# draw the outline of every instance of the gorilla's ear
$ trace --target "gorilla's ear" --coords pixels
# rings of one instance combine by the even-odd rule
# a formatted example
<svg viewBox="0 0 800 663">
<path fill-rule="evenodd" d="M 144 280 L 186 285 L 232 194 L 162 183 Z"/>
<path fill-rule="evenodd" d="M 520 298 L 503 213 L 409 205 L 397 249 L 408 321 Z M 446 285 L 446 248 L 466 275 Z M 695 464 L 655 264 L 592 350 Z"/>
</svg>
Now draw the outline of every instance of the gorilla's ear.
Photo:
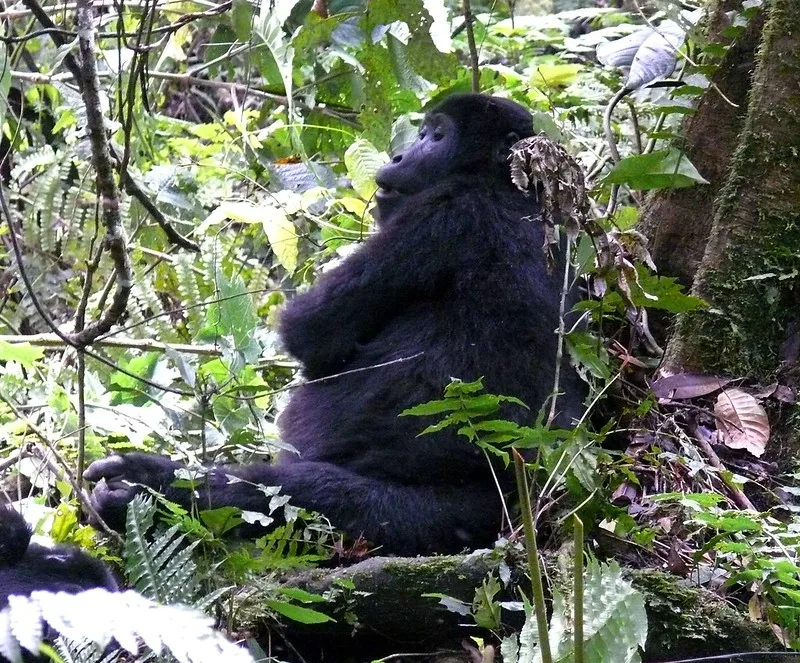
<svg viewBox="0 0 800 663">
<path fill-rule="evenodd" d="M 494 161 L 497 165 L 507 166 L 508 162 L 509 153 L 512 146 L 520 140 L 519 135 L 513 131 L 506 134 L 497 144 L 493 155 Z"/>
</svg>

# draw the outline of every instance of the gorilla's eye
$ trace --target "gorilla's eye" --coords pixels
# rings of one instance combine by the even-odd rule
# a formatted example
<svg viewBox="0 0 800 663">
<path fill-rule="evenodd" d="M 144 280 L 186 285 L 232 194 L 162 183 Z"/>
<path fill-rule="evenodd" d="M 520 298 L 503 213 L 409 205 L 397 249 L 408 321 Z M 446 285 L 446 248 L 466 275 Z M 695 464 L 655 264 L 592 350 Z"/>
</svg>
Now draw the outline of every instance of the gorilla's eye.
<svg viewBox="0 0 800 663">
<path fill-rule="evenodd" d="M 433 139 L 436 143 L 437 142 L 441 141 L 445 136 L 444 130 L 438 129 L 434 131 Z"/>
</svg>

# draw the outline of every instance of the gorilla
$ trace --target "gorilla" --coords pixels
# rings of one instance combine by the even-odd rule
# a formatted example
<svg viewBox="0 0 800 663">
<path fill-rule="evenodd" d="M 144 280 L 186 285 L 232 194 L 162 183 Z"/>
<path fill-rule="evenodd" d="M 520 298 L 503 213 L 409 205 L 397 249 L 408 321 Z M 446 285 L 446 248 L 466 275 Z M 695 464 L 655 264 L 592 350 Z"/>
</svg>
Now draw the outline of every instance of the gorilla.
<svg viewBox="0 0 800 663">
<path fill-rule="evenodd" d="M 214 466 L 195 493 L 171 485 L 181 464 L 159 455 L 128 453 L 96 461 L 85 472 L 86 479 L 97 483 L 92 494 L 95 507 L 113 528 L 123 527 L 127 503 L 146 486 L 162 492 L 169 499 L 188 506 L 193 498 L 201 509 L 229 506 L 264 512 L 269 498 L 251 484 L 280 486 L 296 506 L 324 513 L 335 526 L 354 538 L 361 536 L 391 554 L 449 553 L 491 544 L 501 528 L 501 496 L 484 453 L 451 429 L 417 437 L 430 420 L 397 416 L 406 408 L 439 398 L 452 376 L 471 381 L 482 377 L 487 392 L 518 397 L 535 413 L 552 394 L 563 269 L 549 270 L 543 249 L 544 235 L 537 198 L 520 193 L 510 181 L 509 150 L 516 141 L 534 134 L 531 113 L 514 102 L 488 95 L 451 95 L 425 115 L 416 141 L 377 172 L 377 208 L 380 231 L 334 269 L 321 275 L 313 287 L 288 302 L 280 317 L 279 332 L 286 349 L 301 362 L 307 381 L 294 392 L 279 421 L 283 441 L 295 447 L 300 455 L 282 454 L 276 463 Z M 580 412 L 583 388 L 576 372 L 563 362 L 558 425 L 566 425 Z M 507 419 L 529 423 L 534 414 L 516 405 L 501 414 Z M 509 487 L 505 470 L 497 468 L 503 490 Z"/>
<path fill-rule="evenodd" d="M 9 596 L 16 595 L 26 596 L 37 590 L 74 593 L 98 587 L 114 591 L 118 590 L 117 582 L 105 564 L 76 548 L 63 545 L 48 547 L 31 542 L 31 530 L 21 515 L 11 507 L 0 506 L 0 610 L 8 606 Z M 39 657 L 24 653 L 24 661 L 29 662 L 50 660 L 44 657 Z M 0 663 L 7 660 L 0 654 Z"/>
<path fill-rule="evenodd" d="M 76 593 L 92 588 L 101 587 L 113 591 L 119 590 L 116 581 L 104 563 L 74 547 L 63 545 L 49 547 L 31 542 L 31 531 L 23 517 L 11 507 L 1 506 L 0 511 L 0 610 L 7 607 L 9 595 L 27 595 L 36 590 Z"/>
</svg>

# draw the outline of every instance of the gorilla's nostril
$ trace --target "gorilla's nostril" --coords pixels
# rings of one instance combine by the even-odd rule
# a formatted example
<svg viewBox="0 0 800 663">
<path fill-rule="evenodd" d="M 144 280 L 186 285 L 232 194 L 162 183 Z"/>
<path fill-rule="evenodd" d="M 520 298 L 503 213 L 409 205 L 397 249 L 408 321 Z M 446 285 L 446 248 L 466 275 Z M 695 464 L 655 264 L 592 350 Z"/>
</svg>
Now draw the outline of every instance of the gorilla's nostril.
<svg viewBox="0 0 800 663">
<path fill-rule="evenodd" d="M 402 154 L 396 154 L 391 160 L 393 164 L 396 164 L 401 162 L 403 157 Z"/>
</svg>

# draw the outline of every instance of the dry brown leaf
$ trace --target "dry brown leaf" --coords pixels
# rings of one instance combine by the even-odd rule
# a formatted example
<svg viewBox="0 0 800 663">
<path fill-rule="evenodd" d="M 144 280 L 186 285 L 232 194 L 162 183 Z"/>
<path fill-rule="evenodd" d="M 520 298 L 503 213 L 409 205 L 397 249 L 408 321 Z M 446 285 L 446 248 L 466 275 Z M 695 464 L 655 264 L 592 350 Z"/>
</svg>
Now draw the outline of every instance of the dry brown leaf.
<svg viewBox="0 0 800 663">
<path fill-rule="evenodd" d="M 770 428 L 768 418 L 764 409 L 753 396 L 739 389 L 731 388 L 723 391 L 718 397 L 715 404 L 715 414 L 721 442 L 732 449 L 745 449 L 755 456 L 759 457 L 763 454 L 770 435 Z"/>
<path fill-rule="evenodd" d="M 731 380 L 711 375 L 687 373 L 678 373 L 655 380 L 651 386 L 653 393 L 660 399 L 682 400 L 695 398 L 715 392 L 721 389 Z"/>
</svg>

